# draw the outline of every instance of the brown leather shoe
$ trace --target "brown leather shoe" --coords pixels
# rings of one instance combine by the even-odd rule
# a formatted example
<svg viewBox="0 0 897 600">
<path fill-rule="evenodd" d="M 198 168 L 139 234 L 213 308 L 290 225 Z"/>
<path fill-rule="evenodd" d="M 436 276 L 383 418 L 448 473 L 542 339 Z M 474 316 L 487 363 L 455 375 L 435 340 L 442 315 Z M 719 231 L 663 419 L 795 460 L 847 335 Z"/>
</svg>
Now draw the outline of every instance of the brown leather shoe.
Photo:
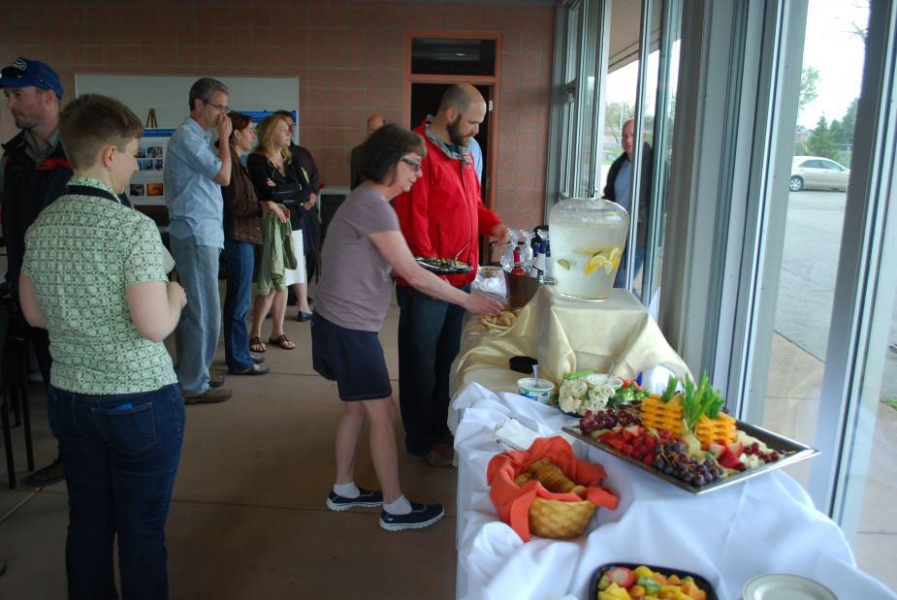
<svg viewBox="0 0 897 600">
<path fill-rule="evenodd" d="M 212 388 L 219 388 L 224 384 L 225 380 L 225 376 L 224 375 L 210 376 L 209 386 Z"/>
<path fill-rule="evenodd" d="M 51 464 L 38 470 L 33 472 L 25 481 L 30 485 L 37 487 L 41 487 L 51 485 L 63 481 L 65 477 L 64 470 L 61 460 L 58 456 Z"/>
<path fill-rule="evenodd" d="M 217 403 L 225 401 L 232 396 L 232 390 L 223 388 L 210 388 L 202 394 L 185 398 L 185 404 L 212 403 Z"/>
</svg>

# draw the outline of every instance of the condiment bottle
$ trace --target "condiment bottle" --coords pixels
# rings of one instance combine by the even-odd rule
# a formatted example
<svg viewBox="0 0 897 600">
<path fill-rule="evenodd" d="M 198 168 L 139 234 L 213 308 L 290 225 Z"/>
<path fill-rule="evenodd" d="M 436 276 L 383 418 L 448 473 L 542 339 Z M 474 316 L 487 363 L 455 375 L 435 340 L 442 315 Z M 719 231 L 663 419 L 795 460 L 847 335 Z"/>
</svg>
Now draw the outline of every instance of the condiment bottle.
<svg viewBox="0 0 897 600">
<path fill-rule="evenodd" d="M 519 248 L 515 248 L 513 252 L 514 262 L 514 266 L 510 273 L 513 275 L 518 275 L 525 276 L 526 273 L 522 265 L 521 254 Z"/>
</svg>

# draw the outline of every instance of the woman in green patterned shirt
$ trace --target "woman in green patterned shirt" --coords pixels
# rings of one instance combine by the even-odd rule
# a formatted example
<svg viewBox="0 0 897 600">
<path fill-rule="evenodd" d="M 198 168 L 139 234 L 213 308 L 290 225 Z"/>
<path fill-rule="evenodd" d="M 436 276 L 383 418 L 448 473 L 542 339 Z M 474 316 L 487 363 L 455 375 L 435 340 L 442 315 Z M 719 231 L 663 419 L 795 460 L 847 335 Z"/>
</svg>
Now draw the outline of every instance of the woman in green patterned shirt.
<svg viewBox="0 0 897 600">
<path fill-rule="evenodd" d="M 86 94 L 71 102 L 60 115 L 59 134 L 75 175 L 68 184 L 67 194 L 42 213 L 26 234 L 26 252 L 20 283 L 21 306 L 30 325 L 48 329 L 53 363 L 48 398 L 48 415 L 53 433 L 58 439 L 70 500 L 66 560 L 69 598 L 116 599 L 112 549 L 117 535 L 122 598 L 168 598 L 164 529 L 183 439 L 184 403 L 170 357 L 161 341 L 175 328 L 187 298 L 180 284 L 169 282 L 163 265 L 164 251 L 156 225 L 146 216 L 121 204 L 118 199 L 137 168 L 136 155 L 143 126 L 131 110 L 110 97 Z"/>
</svg>

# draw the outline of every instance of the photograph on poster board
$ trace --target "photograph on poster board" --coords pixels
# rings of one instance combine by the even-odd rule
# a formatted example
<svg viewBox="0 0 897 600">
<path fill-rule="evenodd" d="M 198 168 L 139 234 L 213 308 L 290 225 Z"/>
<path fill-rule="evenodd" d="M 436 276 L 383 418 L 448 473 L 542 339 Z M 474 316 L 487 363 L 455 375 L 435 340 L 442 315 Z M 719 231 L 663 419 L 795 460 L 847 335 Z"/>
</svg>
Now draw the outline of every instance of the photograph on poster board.
<svg viewBox="0 0 897 600">
<path fill-rule="evenodd" d="M 129 196 L 133 197 L 138 196 L 146 196 L 146 191 L 144 184 L 130 184 Z"/>
<path fill-rule="evenodd" d="M 147 196 L 164 196 L 164 184 L 156 182 L 154 183 L 148 183 L 146 186 Z"/>
</svg>

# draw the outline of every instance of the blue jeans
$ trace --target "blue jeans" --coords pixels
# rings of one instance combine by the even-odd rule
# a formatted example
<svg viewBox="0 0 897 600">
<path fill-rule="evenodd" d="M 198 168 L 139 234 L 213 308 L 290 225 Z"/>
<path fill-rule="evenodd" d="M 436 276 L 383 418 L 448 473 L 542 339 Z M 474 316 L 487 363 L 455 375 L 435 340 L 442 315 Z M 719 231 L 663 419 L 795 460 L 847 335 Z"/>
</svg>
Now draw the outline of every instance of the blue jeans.
<svg viewBox="0 0 897 600">
<path fill-rule="evenodd" d="M 250 308 L 255 250 L 255 244 L 226 238 L 224 252 L 226 261 L 227 283 L 223 312 L 223 322 L 226 364 L 230 373 L 241 373 L 252 369 L 254 364 L 251 359 L 248 338 L 247 316 Z"/>
<path fill-rule="evenodd" d="M 621 259 L 620 265 L 615 278 L 614 287 L 620 288 L 625 287 L 627 279 L 627 256 L 628 250 L 624 249 Z M 645 247 L 636 247 L 635 252 L 634 271 L 633 280 L 637 277 L 640 272 L 645 261 Z"/>
<path fill-rule="evenodd" d="M 449 380 L 451 365 L 460 350 L 461 333 L 465 308 L 435 299 L 410 287 L 397 285 L 396 290 L 400 312 L 398 334 L 400 407 L 405 433 L 406 450 L 410 453 L 420 455 L 428 453 L 437 443 L 450 441 L 451 435 L 447 425 L 449 402 Z M 469 285 L 459 288 L 469 292 Z"/>
<path fill-rule="evenodd" d="M 165 546 L 165 527 L 182 444 L 185 418 L 184 403 L 179 386 L 172 384 L 151 392 L 94 396 L 73 393 L 50 386 L 48 390 L 48 416 L 53 434 L 57 437 L 69 495 L 69 522 L 66 546 L 66 565 L 69 600 L 109 600 L 118 598 L 114 578 L 113 550 L 114 540 L 118 536 L 120 579 L 123 599 L 168 599 L 167 554 Z"/>
<path fill-rule="evenodd" d="M 221 312 L 218 281 L 220 248 L 195 245 L 192 238 L 182 239 L 171 237 L 170 242 L 172 254 L 175 260 L 179 281 L 185 290 L 187 302 L 175 331 L 176 351 L 176 370 L 185 398 L 200 395 L 209 389 L 209 368 L 214 358 L 221 328 Z"/>
</svg>

